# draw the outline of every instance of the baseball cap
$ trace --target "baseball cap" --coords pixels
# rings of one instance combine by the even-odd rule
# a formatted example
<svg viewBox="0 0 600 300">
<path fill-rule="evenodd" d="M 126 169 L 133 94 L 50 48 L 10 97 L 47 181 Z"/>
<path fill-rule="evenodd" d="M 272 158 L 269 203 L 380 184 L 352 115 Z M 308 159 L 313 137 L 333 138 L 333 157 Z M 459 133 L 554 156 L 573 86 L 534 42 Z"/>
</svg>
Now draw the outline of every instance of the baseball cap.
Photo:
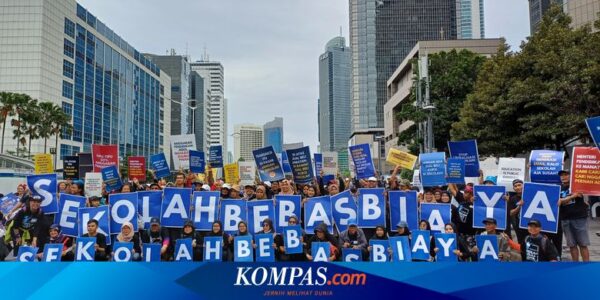
<svg viewBox="0 0 600 300">
<path fill-rule="evenodd" d="M 202 186 L 202 190 L 206 191 L 210 191 L 211 189 L 209 185 L 205 184 Z"/>
<path fill-rule="evenodd" d="M 522 183 L 524 182 L 520 179 L 516 179 L 514 180 L 513 180 L 512 184 L 513 186 L 518 183 L 524 184 Z"/>
<path fill-rule="evenodd" d="M 38 195 L 35 195 L 31 197 L 30 200 L 30 201 L 41 202 L 42 202 L 42 198 Z"/>
<path fill-rule="evenodd" d="M 373 177 L 369 177 L 368 180 L 369 181 L 377 181 L 377 178 L 372 176 Z"/>
<path fill-rule="evenodd" d="M 497 225 L 497 223 L 496 219 L 492 218 L 485 218 L 482 223 L 485 224 L 491 223 L 492 224 Z"/>
<path fill-rule="evenodd" d="M 150 224 L 153 225 L 159 225 L 160 227 L 160 222 L 159 218 L 155 217 L 152 217 L 150 221 Z"/>
<path fill-rule="evenodd" d="M 559 177 L 560 176 L 564 174 L 568 175 L 571 173 L 567 170 L 562 170 L 558 172 Z"/>
<path fill-rule="evenodd" d="M 497 177 L 495 176 L 487 176 L 484 181 L 483 184 L 490 183 L 496 185 Z"/>
<path fill-rule="evenodd" d="M 222 187 L 223 188 L 227 189 L 231 189 L 231 185 L 227 184 L 223 184 Z"/>
<path fill-rule="evenodd" d="M 398 228 L 408 228 L 408 226 L 407 222 L 403 221 L 399 222 L 396 226 Z"/>
<path fill-rule="evenodd" d="M 541 227 L 541 223 L 538 220 L 532 219 L 526 224 L 529 226 Z"/>
<path fill-rule="evenodd" d="M 240 186 L 236 184 L 237 185 L 233 185 L 231 188 L 231 189 L 236 191 L 239 192 L 240 192 Z"/>
</svg>

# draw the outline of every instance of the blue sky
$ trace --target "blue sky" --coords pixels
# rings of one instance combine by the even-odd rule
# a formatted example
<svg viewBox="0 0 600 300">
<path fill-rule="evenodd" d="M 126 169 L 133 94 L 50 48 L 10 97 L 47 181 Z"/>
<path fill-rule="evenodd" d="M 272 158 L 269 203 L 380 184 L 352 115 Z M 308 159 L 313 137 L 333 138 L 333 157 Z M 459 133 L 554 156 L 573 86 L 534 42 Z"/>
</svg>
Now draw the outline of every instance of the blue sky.
<svg viewBox="0 0 600 300">
<path fill-rule="evenodd" d="M 221 61 L 225 69 L 225 94 L 229 102 L 229 134 L 233 133 L 233 124 L 250 123 L 263 124 L 277 116 L 284 117 L 284 139 L 286 143 L 302 141 L 316 151 L 318 143 L 317 108 L 318 88 L 318 58 L 328 40 L 338 35 L 341 25 L 344 36 L 348 37 L 348 0 L 166 0 L 80 0 L 79 2 L 128 42 L 142 52 L 164 54 L 173 47 L 180 54 L 189 54 L 194 61 L 200 59 L 206 47 L 211 60 Z M 484 0 L 486 37 L 505 37 L 515 51 L 529 33 L 528 0 Z M 234 148 L 230 137 L 230 149 Z"/>
</svg>

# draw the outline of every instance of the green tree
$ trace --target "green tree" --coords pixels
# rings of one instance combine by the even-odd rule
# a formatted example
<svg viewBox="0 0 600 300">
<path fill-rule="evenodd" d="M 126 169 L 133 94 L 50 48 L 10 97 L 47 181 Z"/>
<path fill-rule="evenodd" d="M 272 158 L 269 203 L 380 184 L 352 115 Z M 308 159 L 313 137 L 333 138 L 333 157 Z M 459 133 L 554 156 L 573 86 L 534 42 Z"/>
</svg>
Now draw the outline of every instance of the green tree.
<svg viewBox="0 0 600 300">
<path fill-rule="evenodd" d="M 452 124 L 458 121 L 459 110 L 468 95 L 472 90 L 478 74 L 486 58 L 480 55 L 467 50 L 453 50 L 429 55 L 430 95 L 431 102 L 435 107 L 432 119 L 434 123 L 434 139 L 436 148 L 444 152 L 447 147 L 447 142 L 450 138 L 450 131 Z M 428 115 L 414 105 L 418 87 L 416 82 L 411 91 L 410 99 L 396 116 L 401 122 L 410 121 L 416 123 L 398 135 L 398 144 L 407 146 L 410 151 L 415 154 L 419 154 L 419 146 L 423 141 L 417 138 L 418 123 L 424 121 Z M 415 83 L 418 76 L 418 69 L 414 60 L 413 65 Z"/>
<path fill-rule="evenodd" d="M 11 119 L 11 126 L 15 128 L 13 131 L 13 137 L 17 142 L 16 152 L 16 156 L 19 156 L 19 151 L 21 146 L 26 146 L 27 140 L 24 135 L 24 130 L 26 127 L 26 122 L 28 118 L 27 114 L 27 110 L 30 105 L 37 105 L 37 100 L 32 99 L 31 97 L 25 94 L 15 96 L 13 100 L 15 114 L 17 117 L 17 119 Z M 25 116 L 25 119 L 22 118 Z"/>
<path fill-rule="evenodd" d="M 27 141 L 28 157 L 31 157 L 31 146 L 32 140 L 39 138 L 39 133 L 41 126 L 42 116 L 42 112 L 38 104 L 37 100 L 34 99 L 24 108 L 21 114 L 21 130 L 24 137 Z"/>
<path fill-rule="evenodd" d="M 584 121 L 586 117 L 600 114 L 600 57 L 597 52 L 600 47 L 600 33 L 591 33 L 590 27 L 586 26 L 576 29 L 571 28 L 571 19 L 558 7 L 553 7 L 545 15 L 538 31 L 531 36 L 521 47 L 521 52 L 515 53 L 510 52 L 508 46 L 502 47 L 496 56 L 485 64 L 475 86 L 474 90 L 465 103 L 460 115 L 460 120 L 453 125 L 451 134 L 454 139 L 477 138 L 480 153 L 484 155 L 514 155 L 527 152 L 536 148 L 563 149 L 572 141 L 589 136 Z"/>
</svg>

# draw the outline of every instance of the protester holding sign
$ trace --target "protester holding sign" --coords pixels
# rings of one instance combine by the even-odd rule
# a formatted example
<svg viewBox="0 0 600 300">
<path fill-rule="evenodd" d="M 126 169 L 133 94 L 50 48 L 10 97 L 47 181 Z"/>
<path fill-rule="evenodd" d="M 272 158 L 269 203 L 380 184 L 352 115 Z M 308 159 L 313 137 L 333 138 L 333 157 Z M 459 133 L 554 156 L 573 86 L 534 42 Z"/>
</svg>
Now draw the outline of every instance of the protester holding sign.
<svg viewBox="0 0 600 300">
<path fill-rule="evenodd" d="M 12 224 L 7 226 L 7 230 L 10 230 L 11 238 L 15 246 L 14 249 L 15 256 L 18 252 L 18 248 L 23 245 L 28 246 L 39 247 L 39 249 L 43 249 L 44 244 L 48 230 L 48 226 L 43 212 L 40 206 L 41 206 L 42 198 L 38 195 L 30 197 L 29 203 L 24 210 L 20 210 L 13 219 Z"/>
<path fill-rule="evenodd" d="M 368 245 L 366 237 L 362 229 L 358 228 L 357 224 L 355 220 L 351 220 L 347 222 L 349 223 L 348 228 L 344 231 L 341 232 L 339 236 L 340 242 L 342 248 L 348 248 L 353 249 L 360 250 L 364 261 L 366 261 L 368 257 L 367 247 Z"/>
<path fill-rule="evenodd" d="M 456 234 L 456 241 L 456 248 L 453 252 L 458 258 L 459 261 L 470 261 L 472 257 L 474 257 L 473 253 L 470 251 L 469 246 L 463 236 L 456 233 L 456 227 L 454 223 L 449 223 L 444 225 L 444 233 L 449 234 Z M 437 244 L 434 238 L 434 246 L 433 248 L 436 256 L 440 249 Z"/>
<path fill-rule="evenodd" d="M 74 261 L 74 247 L 73 238 L 65 235 L 61 232 L 60 226 L 54 224 L 50 226 L 49 232 L 49 236 L 46 245 L 51 244 L 62 244 L 61 261 Z"/>
<path fill-rule="evenodd" d="M 313 261 L 313 255 L 316 253 L 312 253 L 312 244 L 314 243 L 325 242 L 329 243 L 330 251 L 330 255 L 328 259 L 330 261 L 335 261 L 338 257 L 340 253 L 338 246 L 338 242 L 334 236 L 329 233 L 326 223 L 320 223 L 315 227 L 314 231 L 314 235 L 310 239 L 307 244 L 306 251 L 306 257 L 308 261 Z"/>
<path fill-rule="evenodd" d="M 87 233 L 82 236 L 85 237 L 96 237 L 96 242 L 94 246 L 95 250 L 95 254 L 94 261 L 108 261 L 107 252 L 107 247 L 106 236 L 98 231 L 98 227 L 99 225 L 98 221 L 94 219 L 90 219 L 87 223 Z"/>
<path fill-rule="evenodd" d="M 507 231 L 510 235 L 510 228 L 514 229 L 519 244 L 523 244 L 526 234 L 527 236 L 527 231 L 519 227 L 520 219 L 520 212 L 523 205 L 522 195 L 523 189 L 523 181 L 519 179 L 515 179 L 513 182 L 513 187 L 514 193 L 510 195 L 507 205 L 508 221 L 509 219 L 510 227 L 507 223 Z"/>
<path fill-rule="evenodd" d="M 233 259 L 233 253 L 228 250 L 230 250 L 229 241 L 229 235 L 223 231 L 223 227 L 222 222 L 217 220 L 218 221 L 213 222 L 212 226 L 212 230 L 205 236 L 208 237 L 222 237 L 223 241 L 222 249 L 223 249 L 222 257 L 222 261 L 232 261 Z M 205 252 L 208 249 L 204 249 Z"/>
<path fill-rule="evenodd" d="M 589 261 L 589 251 L 588 246 L 590 245 L 588 225 L 588 205 L 585 201 L 582 194 L 578 193 L 572 193 L 570 187 L 570 174 L 568 170 L 559 172 L 561 183 L 561 193 L 559 203 L 560 208 L 559 213 L 561 224 L 566 240 L 567 245 L 570 249 L 572 261 L 579 262 L 579 253 L 584 262 Z M 555 245 L 562 245 L 562 237 L 559 243 L 555 243 Z"/>
<path fill-rule="evenodd" d="M 517 254 L 514 254 L 511 252 L 510 241 L 509 237 L 503 232 L 498 232 L 496 228 L 497 226 L 497 220 L 493 218 L 487 218 L 482 222 L 485 226 L 485 231 L 480 234 L 483 235 L 494 235 L 497 237 L 498 253 L 498 257 L 500 261 L 520 261 L 521 257 Z M 479 250 L 476 246 L 473 250 L 474 253 L 478 253 Z"/>
<path fill-rule="evenodd" d="M 371 244 L 371 241 L 376 240 L 376 241 L 389 240 L 389 238 L 384 225 L 377 225 L 375 229 L 374 234 L 369 240 L 369 244 Z M 369 253 L 373 251 L 373 247 L 369 245 L 367 249 Z"/>
<path fill-rule="evenodd" d="M 456 184 L 449 184 L 448 187 L 452 195 L 456 200 L 459 204 L 455 211 L 454 219 L 452 220 L 456 222 L 458 234 L 465 235 L 465 239 L 467 239 L 472 246 L 476 243 L 470 241 L 473 237 L 477 231 L 473 227 L 473 204 L 474 200 L 473 187 L 467 185 L 464 190 L 464 194 L 460 192 Z"/>
<path fill-rule="evenodd" d="M 541 223 L 534 219 L 533 219 L 528 222 L 528 229 L 529 235 L 525 239 L 524 243 L 521 244 L 521 255 L 523 261 L 533 262 L 537 262 L 558 261 L 559 259 L 558 253 L 555 246 L 549 238 L 541 233 Z"/>
<path fill-rule="evenodd" d="M 274 241 L 277 251 L 276 250 L 277 261 L 305 261 L 307 256 L 303 253 L 295 253 L 291 254 L 287 253 L 285 246 L 284 234 L 279 234 L 275 236 Z M 293 215 L 288 218 L 288 226 L 294 226 L 299 225 L 299 221 L 297 215 Z M 306 233 L 302 230 L 299 237 L 302 249 L 306 247 L 305 238 L 306 240 Z"/>
<path fill-rule="evenodd" d="M 202 261 L 203 253 L 202 245 L 201 240 L 202 242 L 202 237 L 200 233 L 196 231 L 193 221 L 188 219 L 184 222 L 182 231 L 179 239 L 191 239 L 192 241 L 193 254 L 192 255 L 193 261 Z"/>
<path fill-rule="evenodd" d="M 141 251 L 142 251 L 140 243 L 140 238 L 138 233 L 134 231 L 133 223 L 127 221 L 122 224 L 121 228 L 121 232 L 115 237 L 115 242 L 133 243 L 132 254 L 132 261 L 141 261 Z"/>
<path fill-rule="evenodd" d="M 170 237 L 168 232 L 166 228 L 161 228 L 160 220 L 156 217 L 152 217 L 150 221 L 150 227 L 147 231 L 142 231 L 141 238 L 143 244 L 161 244 L 160 254 L 162 260 L 168 260 L 170 256 Z"/>
</svg>

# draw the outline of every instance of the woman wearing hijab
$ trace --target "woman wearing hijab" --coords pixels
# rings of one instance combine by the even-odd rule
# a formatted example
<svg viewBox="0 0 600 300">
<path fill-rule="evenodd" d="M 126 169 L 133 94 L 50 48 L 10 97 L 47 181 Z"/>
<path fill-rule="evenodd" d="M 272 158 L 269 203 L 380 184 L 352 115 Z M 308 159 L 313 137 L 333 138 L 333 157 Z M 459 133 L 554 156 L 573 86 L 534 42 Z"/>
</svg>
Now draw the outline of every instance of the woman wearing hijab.
<svg viewBox="0 0 600 300">
<path fill-rule="evenodd" d="M 188 219 L 184 223 L 180 238 L 181 239 L 188 239 L 188 238 L 192 240 L 193 256 L 193 261 L 202 261 L 203 249 L 201 244 L 202 238 L 199 232 L 196 231 L 193 221 Z"/>
<path fill-rule="evenodd" d="M 218 221 L 213 222 L 212 226 L 212 230 L 205 236 L 210 237 L 214 237 L 218 236 L 222 237 L 223 241 L 223 249 L 222 260 L 225 261 L 231 261 L 232 259 L 232 252 L 229 251 L 229 236 L 228 234 L 223 232 L 223 227 L 222 222 L 217 220 Z"/>
<path fill-rule="evenodd" d="M 376 226 L 374 235 L 370 238 L 369 243 L 370 245 L 370 241 L 373 240 L 388 240 L 389 238 L 384 225 L 379 225 L 377 226 Z M 368 246 L 367 250 L 368 250 L 369 254 L 372 250 L 372 246 Z M 390 250 L 391 249 L 388 249 L 388 253 Z"/>
<path fill-rule="evenodd" d="M 457 248 L 452 252 L 457 256 L 459 261 L 469 261 L 471 257 L 472 253 L 469 249 L 468 245 L 466 241 L 462 236 L 457 234 L 456 233 L 456 225 L 453 223 L 449 223 L 444 225 L 444 233 L 451 234 L 456 234 L 456 246 L 457 244 Z M 433 249 L 435 250 L 433 252 L 434 256 L 438 253 L 440 249 L 438 248 L 434 238 L 433 244 L 435 245 Z"/>
<path fill-rule="evenodd" d="M 118 242 L 129 242 L 133 243 L 132 254 L 132 261 L 141 261 L 141 248 L 139 234 L 133 230 L 133 224 L 130 222 L 124 222 L 121 228 L 121 232 L 116 236 L 115 241 Z"/>
<path fill-rule="evenodd" d="M 62 244 L 63 246 L 61 254 L 61 261 L 74 261 L 74 255 L 73 248 L 74 250 L 73 242 L 73 238 L 67 236 L 62 233 L 59 225 L 55 224 L 50 226 L 49 235 L 47 243 L 50 244 Z"/>
<path fill-rule="evenodd" d="M 312 247 L 312 242 L 329 242 L 330 246 L 330 254 L 329 261 L 335 261 L 339 256 L 340 252 L 339 248 L 339 244 L 335 237 L 331 234 L 328 231 L 327 225 L 323 223 L 319 223 L 314 230 L 314 235 L 312 236 L 307 244 L 306 251 L 306 259 L 313 262 Z"/>
<path fill-rule="evenodd" d="M 434 250 L 435 246 L 435 242 L 433 236 L 434 232 L 431 232 L 431 226 L 429 222 L 429 221 L 422 219 L 419 223 L 419 230 L 424 231 L 429 231 L 430 233 L 430 249 L 429 247 L 430 255 L 430 260 L 421 260 L 413 259 L 413 261 L 429 261 L 435 256 L 435 252 Z"/>
</svg>

